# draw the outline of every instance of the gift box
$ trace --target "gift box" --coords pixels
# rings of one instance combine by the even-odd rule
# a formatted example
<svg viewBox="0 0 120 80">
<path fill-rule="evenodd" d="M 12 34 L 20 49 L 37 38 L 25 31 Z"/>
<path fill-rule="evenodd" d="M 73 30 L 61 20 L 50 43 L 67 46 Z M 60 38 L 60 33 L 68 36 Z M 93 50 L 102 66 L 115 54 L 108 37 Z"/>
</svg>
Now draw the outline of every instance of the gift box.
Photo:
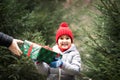
<svg viewBox="0 0 120 80">
<path fill-rule="evenodd" d="M 62 55 L 51 50 L 45 48 L 40 45 L 37 44 L 27 40 L 25 40 L 21 48 L 22 51 L 24 55 L 25 55 L 31 58 L 32 60 L 40 62 L 45 62 L 49 64 L 53 61 L 55 60 L 53 59 L 57 57 L 62 58 Z"/>
</svg>

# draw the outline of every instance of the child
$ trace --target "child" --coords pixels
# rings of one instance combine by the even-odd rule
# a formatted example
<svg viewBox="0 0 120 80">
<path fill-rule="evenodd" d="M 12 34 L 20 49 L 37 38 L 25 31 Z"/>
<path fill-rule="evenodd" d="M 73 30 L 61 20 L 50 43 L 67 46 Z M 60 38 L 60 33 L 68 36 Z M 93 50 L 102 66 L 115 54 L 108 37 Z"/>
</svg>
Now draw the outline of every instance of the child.
<svg viewBox="0 0 120 80">
<path fill-rule="evenodd" d="M 36 67 L 41 74 L 47 75 L 47 80 L 75 80 L 75 75 L 79 75 L 80 74 L 81 66 L 81 60 L 80 55 L 73 42 L 73 36 L 72 32 L 68 26 L 69 25 L 65 22 L 62 22 L 59 27 L 59 28 L 56 33 L 56 44 L 53 48 L 53 52 L 54 51 L 63 55 L 62 58 L 62 59 L 57 58 L 57 59 L 54 60 L 56 61 L 51 62 L 49 65 L 44 62 L 39 63 L 35 64 L 36 66 Z"/>
</svg>

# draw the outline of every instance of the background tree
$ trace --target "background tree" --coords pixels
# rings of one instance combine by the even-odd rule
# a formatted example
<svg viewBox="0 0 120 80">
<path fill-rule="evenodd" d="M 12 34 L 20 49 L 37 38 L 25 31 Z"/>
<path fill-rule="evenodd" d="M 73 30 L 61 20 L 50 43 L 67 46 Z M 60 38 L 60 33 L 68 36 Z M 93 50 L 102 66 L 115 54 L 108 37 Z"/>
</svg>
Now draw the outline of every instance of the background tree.
<svg viewBox="0 0 120 80">
<path fill-rule="evenodd" d="M 120 35 L 119 29 L 120 31 L 120 15 L 119 17 L 120 11 L 120 5 L 119 7 L 120 2 L 117 0 L 101 0 L 99 5 L 97 5 L 97 9 L 102 13 L 96 14 L 98 15 L 93 15 L 95 13 L 92 13 L 92 18 L 93 16 L 94 18 L 94 27 L 92 27 L 92 31 L 90 31 L 87 29 L 83 28 L 83 29 L 86 33 L 86 36 L 88 36 L 85 41 L 86 48 L 83 49 L 86 49 L 82 52 L 89 54 L 88 56 L 84 56 L 83 62 L 87 65 L 84 71 L 87 76 L 92 78 L 92 80 L 119 80 L 120 78 L 120 58 L 119 60 L 120 54 L 120 45 L 119 47 L 120 42 L 119 40 L 120 38 L 119 33 Z"/>
</svg>

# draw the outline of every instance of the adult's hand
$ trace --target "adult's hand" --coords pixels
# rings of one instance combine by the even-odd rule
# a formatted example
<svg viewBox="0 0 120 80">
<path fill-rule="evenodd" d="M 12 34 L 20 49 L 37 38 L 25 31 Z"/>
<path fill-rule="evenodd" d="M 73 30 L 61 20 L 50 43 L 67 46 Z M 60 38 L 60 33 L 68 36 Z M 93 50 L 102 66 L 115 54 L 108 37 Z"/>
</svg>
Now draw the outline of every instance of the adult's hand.
<svg viewBox="0 0 120 80">
<path fill-rule="evenodd" d="M 19 47 L 18 44 L 22 44 L 24 42 L 22 40 L 14 39 L 13 40 L 11 45 L 10 45 L 8 49 L 14 54 L 19 56 L 23 53 L 22 52 Z"/>
</svg>

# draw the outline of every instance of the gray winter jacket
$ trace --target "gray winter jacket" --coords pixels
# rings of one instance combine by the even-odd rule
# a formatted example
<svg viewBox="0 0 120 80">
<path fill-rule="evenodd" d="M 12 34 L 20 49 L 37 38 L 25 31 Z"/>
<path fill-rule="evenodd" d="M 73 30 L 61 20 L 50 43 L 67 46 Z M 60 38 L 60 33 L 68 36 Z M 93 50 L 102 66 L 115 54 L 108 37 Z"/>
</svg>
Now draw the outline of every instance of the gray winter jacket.
<svg viewBox="0 0 120 80">
<path fill-rule="evenodd" d="M 60 53 L 64 56 L 62 58 L 63 64 L 61 68 L 49 68 L 51 67 L 47 64 L 43 62 L 38 64 L 35 64 L 37 69 L 39 70 L 37 71 L 41 74 L 49 76 L 47 78 L 47 80 L 75 80 L 75 75 L 79 75 L 80 74 L 81 66 L 81 60 L 80 55 L 76 48 L 74 44 L 72 44 L 72 45 L 69 49 L 64 52 L 61 52 L 57 45 L 56 44 L 53 48 L 53 52 L 54 51 L 58 53 Z"/>
</svg>

